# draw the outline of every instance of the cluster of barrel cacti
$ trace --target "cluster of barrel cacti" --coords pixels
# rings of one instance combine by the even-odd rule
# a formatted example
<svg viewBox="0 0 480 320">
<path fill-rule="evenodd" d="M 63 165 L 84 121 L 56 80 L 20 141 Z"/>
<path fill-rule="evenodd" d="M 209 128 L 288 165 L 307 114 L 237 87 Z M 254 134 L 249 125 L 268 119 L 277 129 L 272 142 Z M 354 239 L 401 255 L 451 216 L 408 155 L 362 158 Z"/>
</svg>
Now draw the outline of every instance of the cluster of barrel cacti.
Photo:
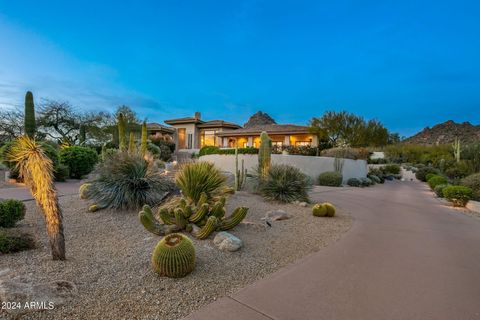
<svg viewBox="0 0 480 320">
<path fill-rule="evenodd" d="M 314 216 L 321 217 L 331 217 L 335 216 L 336 208 L 330 203 L 326 202 L 324 203 L 319 203 L 314 205 L 312 209 L 312 213 Z"/>
<path fill-rule="evenodd" d="M 152 266 L 155 272 L 162 276 L 177 278 L 185 276 L 194 270 L 195 266 L 195 248 L 192 241 L 188 237 L 178 233 L 173 233 L 168 235 L 158 242 L 152 254 Z"/>
<path fill-rule="evenodd" d="M 230 216 L 226 217 L 225 202 L 225 197 L 221 197 L 216 201 L 210 204 L 206 193 L 202 193 L 200 200 L 196 203 L 190 202 L 185 198 L 181 198 L 176 206 L 166 207 L 160 207 L 158 211 L 158 220 L 154 215 L 150 206 L 146 205 L 139 214 L 140 221 L 147 230 L 157 235 L 161 236 L 184 230 L 190 233 L 198 239 L 206 239 L 213 231 L 225 231 L 233 228 L 239 224 L 245 217 L 248 211 L 247 207 L 239 207 L 234 210 Z"/>
</svg>

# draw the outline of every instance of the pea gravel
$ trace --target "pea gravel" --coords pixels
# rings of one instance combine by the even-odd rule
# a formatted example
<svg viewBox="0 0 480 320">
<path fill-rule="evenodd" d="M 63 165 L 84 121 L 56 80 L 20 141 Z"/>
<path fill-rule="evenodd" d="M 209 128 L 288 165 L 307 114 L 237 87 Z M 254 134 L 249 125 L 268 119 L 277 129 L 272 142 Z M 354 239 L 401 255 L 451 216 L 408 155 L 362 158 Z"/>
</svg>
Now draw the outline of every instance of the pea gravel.
<svg viewBox="0 0 480 320">
<path fill-rule="evenodd" d="M 50 310 L 29 313 L 21 319 L 160 319 L 165 320 L 182 318 L 198 308 L 247 285 L 310 253 L 317 251 L 337 239 L 351 227 L 352 219 L 348 213 L 338 212 L 336 218 L 317 218 L 312 216 L 310 207 L 265 202 L 260 196 L 239 192 L 227 199 L 227 215 L 237 206 L 250 206 L 246 221 L 229 232 L 243 240 L 244 246 L 241 250 L 233 253 L 220 251 L 213 246 L 213 234 L 206 240 L 193 239 L 197 254 L 197 264 L 194 272 L 182 279 L 161 278 L 152 272 L 150 266 L 150 254 L 160 238 L 147 232 L 138 221 L 137 212 L 128 212 L 105 210 L 94 213 L 87 212 L 88 203 L 75 196 L 65 196 L 60 199 L 64 214 L 67 255 L 67 262 L 52 261 L 47 247 L 44 223 L 40 212 L 33 201 L 27 202 L 27 217 L 20 223 L 22 229 L 29 229 L 35 236 L 39 245 L 37 249 L 14 254 L 0 256 L 0 270 L 8 268 L 20 275 L 25 275 L 39 283 L 60 280 L 72 281 L 77 287 L 78 293 L 65 304 Z M 292 219 L 272 222 L 269 228 L 261 219 L 268 210 L 282 209 L 293 215 Z M 9 317 L 0 310 L 0 319 Z"/>
</svg>

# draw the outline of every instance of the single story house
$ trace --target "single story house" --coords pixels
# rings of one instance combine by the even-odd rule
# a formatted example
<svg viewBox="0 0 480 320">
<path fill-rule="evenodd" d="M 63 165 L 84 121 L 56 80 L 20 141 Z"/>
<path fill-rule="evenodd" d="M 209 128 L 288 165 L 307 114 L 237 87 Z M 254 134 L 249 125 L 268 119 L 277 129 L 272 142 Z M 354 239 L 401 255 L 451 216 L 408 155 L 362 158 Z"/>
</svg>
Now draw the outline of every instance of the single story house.
<svg viewBox="0 0 480 320">
<path fill-rule="evenodd" d="M 173 127 L 175 131 L 174 140 L 178 151 L 186 151 L 193 152 L 198 150 L 204 146 L 216 146 L 222 148 L 247 147 L 260 147 L 260 136 L 261 132 L 266 131 L 269 135 L 274 145 L 282 147 L 285 146 L 318 146 L 317 137 L 309 132 L 309 127 L 289 124 L 278 124 L 267 114 L 259 111 L 250 117 L 243 127 L 237 124 L 221 120 L 202 121 L 199 111 L 193 117 L 189 117 L 165 120 L 165 123 Z"/>
<path fill-rule="evenodd" d="M 147 123 L 147 130 L 148 138 L 152 140 L 155 139 L 162 139 L 168 141 L 173 141 L 175 136 L 175 128 L 166 126 L 156 123 Z"/>
</svg>

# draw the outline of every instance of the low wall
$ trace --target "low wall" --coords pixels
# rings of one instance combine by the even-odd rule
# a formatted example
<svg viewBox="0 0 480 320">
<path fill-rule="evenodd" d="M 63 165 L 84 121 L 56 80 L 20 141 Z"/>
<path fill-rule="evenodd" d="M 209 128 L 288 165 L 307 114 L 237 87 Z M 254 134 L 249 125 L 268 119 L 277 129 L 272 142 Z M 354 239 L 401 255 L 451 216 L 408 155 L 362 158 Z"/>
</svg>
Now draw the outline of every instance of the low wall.
<svg viewBox="0 0 480 320">
<path fill-rule="evenodd" d="M 308 156 L 290 155 L 272 154 L 272 163 L 279 164 L 287 164 L 298 168 L 304 173 L 316 181 L 320 173 L 330 171 L 334 171 L 334 164 L 335 158 L 329 157 L 318 157 Z M 342 172 L 344 183 L 351 178 L 355 178 L 366 177 L 367 173 L 367 164 L 365 160 L 358 160 L 344 159 L 344 163 Z M 199 160 L 211 162 L 223 170 L 233 173 L 235 172 L 235 155 L 206 155 L 199 158 L 201 159 Z M 245 168 L 250 171 L 258 165 L 258 156 L 249 154 L 245 155 L 239 154 L 239 167 L 241 164 L 241 159 L 244 159 Z"/>
</svg>

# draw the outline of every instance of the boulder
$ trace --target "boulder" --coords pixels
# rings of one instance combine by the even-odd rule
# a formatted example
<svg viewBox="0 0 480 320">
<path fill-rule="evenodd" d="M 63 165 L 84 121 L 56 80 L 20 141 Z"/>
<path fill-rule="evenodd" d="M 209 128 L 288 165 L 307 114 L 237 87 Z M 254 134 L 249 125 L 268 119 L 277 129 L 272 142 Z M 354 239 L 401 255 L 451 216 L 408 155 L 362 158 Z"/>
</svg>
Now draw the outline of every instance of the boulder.
<svg viewBox="0 0 480 320">
<path fill-rule="evenodd" d="M 283 210 L 279 209 L 275 210 L 272 210 L 267 212 L 264 218 L 261 219 L 264 220 L 277 221 L 290 219 L 292 216 L 292 215 Z"/>
<path fill-rule="evenodd" d="M 219 249 L 223 251 L 227 251 L 232 252 L 239 250 L 243 245 L 243 244 L 242 240 L 227 232 L 222 231 L 224 232 L 218 232 L 213 241 L 214 245 Z"/>
</svg>

